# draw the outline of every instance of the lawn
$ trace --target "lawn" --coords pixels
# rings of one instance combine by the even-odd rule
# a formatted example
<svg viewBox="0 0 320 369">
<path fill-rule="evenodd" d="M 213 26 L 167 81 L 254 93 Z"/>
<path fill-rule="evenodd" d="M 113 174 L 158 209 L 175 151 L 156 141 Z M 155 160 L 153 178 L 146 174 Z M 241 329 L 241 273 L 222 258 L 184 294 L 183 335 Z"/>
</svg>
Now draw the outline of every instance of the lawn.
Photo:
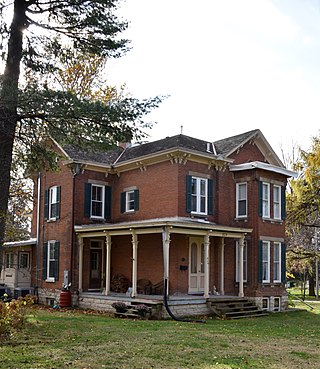
<svg viewBox="0 0 320 369">
<path fill-rule="evenodd" d="M 209 318 L 206 324 L 177 322 L 173 321 L 129 320 L 103 315 L 73 311 L 61 311 L 33 308 L 30 314 L 29 322 L 23 331 L 7 340 L 0 342 L 1 368 L 146 368 L 200 368 L 205 369 L 218 368 L 251 368 L 283 368 L 298 369 L 311 368 L 316 369 L 320 367 L 320 304 L 312 303 L 317 308 L 310 310 L 271 314 L 267 317 L 224 321 Z"/>
</svg>

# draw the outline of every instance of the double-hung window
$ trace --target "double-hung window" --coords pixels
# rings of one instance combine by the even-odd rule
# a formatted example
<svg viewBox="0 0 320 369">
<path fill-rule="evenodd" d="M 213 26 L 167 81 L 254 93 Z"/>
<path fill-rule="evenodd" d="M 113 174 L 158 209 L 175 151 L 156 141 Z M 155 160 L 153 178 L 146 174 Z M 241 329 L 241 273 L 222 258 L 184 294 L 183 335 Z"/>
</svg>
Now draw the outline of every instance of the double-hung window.
<svg viewBox="0 0 320 369">
<path fill-rule="evenodd" d="M 273 188 L 273 218 L 279 220 L 281 219 L 281 213 L 282 215 L 281 206 L 281 195 L 282 191 L 281 190 L 281 186 L 277 185 L 274 185 Z"/>
<path fill-rule="evenodd" d="M 28 269 L 30 266 L 30 256 L 29 252 L 20 252 L 19 255 L 19 268 L 22 269 Z"/>
<path fill-rule="evenodd" d="M 44 215 L 45 219 L 50 221 L 54 221 L 60 218 L 60 205 L 61 187 L 59 186 L 53 186 L 45 190 L 44 197 Z"/>
<path fill-rule="evenodd" d="M 192 177 L 192 203 L 191 212 L 197 213 L 200 214 L 207 214 L 207 179 L 200 178 L 196 177 Z"/>
<path fill-rule="evenodd" d="M 6 255 L 6 260 L 5 267 L 8 268 L 13 268 L 14 266 L 14 253 L 12 252 L 8 252 L 4 255 Z"/>
<path fill-rule="evenodd" d="M 240 273 L 239 275 L 240 267 L 240 245 L 238 240 L 236 243 L 236 282 L 239 282 L 240 280 Z M 248 243 L 244 242 L 243 255 L 243 281 L 246 282 L 247 282 L 247 244 Z"/>
<path fill-rule="evenodd" d="M 243 217 L 247 217 L 247 183 L 245 182 L 243 183 L 237 183 L 236 186 L 236 217 L 238 218 Z"/>
<path fill-rule="evenodd" d="M 94 218 L 103 218 L 104 216 L 104 186 L 100 185 L 92 184 L 91 189 L 91 217 Z"/>
<path fill-rule="evenodd" d="M 211 179 L 188 175 L 186 183 L 187 184 L 186 193 L 186 207 L 187 212 L 192 214 L 199 215 L 209 215 L 213 214 L 213 180 Z"/>
<path fill-rule="evenodd" d="M 266 218 L 270 218 L 270 184 L 268 183 L 263 182 L 262 185 L 262 217 Z"/>
<path fill-rule="evenodd" d="M 281 246 L 282 246 L 280 242 L 274 242 L 274 246 L 273 265 L 273 279 L 275 283 L 281 283 L 282 278 L 281 277 L 281 254 L 282 254 L 281 250 Z"/>
<path fill-rule="evenodd" d="M 57 241 L 51 241 L 45 242 L 43 245 L 43 279 L 47 282 L 54 282 L 58 280 L 59 272 L 59 242 Z"/>
<path fill-rule="evenodd" d="M 262 244 L 262 282 L 265 283 L 269 283 L 270 281 L 270 242 L 268 241 L 263 241 Z"/>
<path fill-rule="evenodd" d="M 57 219 L 59 211 L 60 197 L 60 187 L 54 186 L 49 189 L 49 219 L 53 220 Z"/>
<path fill-rule="evenodd" d="M 107 220 L 111 218 L 111 187 L 102 184 L 96 183 L 85 183 L 84 206 L 84 213 L 85 217 L 88 217 L 93 219 L 102 220 L 107 219 Z"/>
<path fill-rule="evenodd" d="M 139 210 L 139 190 L 137 189 L 128 189 L 128 190 L 121 193 L 121 203 L 120 205 L 121 209 L 121 213 L 128 213 L 133 212 Z"/>
</svg>

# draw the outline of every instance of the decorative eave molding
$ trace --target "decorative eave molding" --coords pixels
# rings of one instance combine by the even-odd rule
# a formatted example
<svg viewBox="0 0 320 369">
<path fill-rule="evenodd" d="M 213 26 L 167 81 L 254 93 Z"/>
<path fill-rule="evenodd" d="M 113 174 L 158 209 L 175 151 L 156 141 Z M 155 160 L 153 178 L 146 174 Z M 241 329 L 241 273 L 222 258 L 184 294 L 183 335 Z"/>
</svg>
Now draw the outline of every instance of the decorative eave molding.
<svg viewBox="0 0 320 369">
<path fill-rule="evenodd" d="M 256 169 L 260 169 L 284 175 L 288 177 L 292 177 L 296 178 L 298 175 L 298 173 L 287 169 L 285 168 L 269 164 L 257 161 L 253 161 L 255 162 L 242 163 L 244 164 L 230 165 L 228 169 L 232 172 L 248 170 Z"/>
<path fill-rule="evenodd" d="M 168 227 L 170 233 L 174 233 L 183 234 L 203 236 L 208 235 L 214 237 L 219 237 L 240 238 L 252 232 L 252 228 L 235 227 L 220 225 L 200 219 L 196 219 L 176 217 L 170 218 L 162 218 L 131 222 L 127 222 L 112 224 L 107 223 L 101 224 L 84 225 L 74 226 L 74 229 L 78 237 L 97 237 L 123 235 L 130 235 L 134 231 L 136 235 L 143 234 L 147 234 L 162 233 L 164 227 Z"/>
</svg>

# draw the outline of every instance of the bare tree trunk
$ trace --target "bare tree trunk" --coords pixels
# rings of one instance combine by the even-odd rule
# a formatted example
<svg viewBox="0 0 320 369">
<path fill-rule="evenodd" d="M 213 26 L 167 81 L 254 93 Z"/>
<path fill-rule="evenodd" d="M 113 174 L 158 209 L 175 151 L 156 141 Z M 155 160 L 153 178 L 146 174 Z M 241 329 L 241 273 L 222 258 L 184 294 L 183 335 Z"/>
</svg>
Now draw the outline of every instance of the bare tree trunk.
<svg viewBox="0 0 320 369">
<path fill-rule="evenodd" d="M 315 296 L 315 280 L 314 276 L 309 274 L 309 296 Z"/>
<path fill-rule="evenodd" d="M 10 184 L 10 173 L 12 161 L 12 153 L 15 136 L 15 130 L 17 122 L 17 113 L 18 85 L 20 73 L 20 65 L 22 56 L 23 32 L 27 25 L 26 18 L 26 1 L 22 0 L 14 0 L 14 12 L 10 30 L 6 63 L 2 83 L 0 94 L 0 271 L 2 270 L 3 258 L 3 246 L 6 216 L 8 205 L 9 190 Z"/>
</svg>

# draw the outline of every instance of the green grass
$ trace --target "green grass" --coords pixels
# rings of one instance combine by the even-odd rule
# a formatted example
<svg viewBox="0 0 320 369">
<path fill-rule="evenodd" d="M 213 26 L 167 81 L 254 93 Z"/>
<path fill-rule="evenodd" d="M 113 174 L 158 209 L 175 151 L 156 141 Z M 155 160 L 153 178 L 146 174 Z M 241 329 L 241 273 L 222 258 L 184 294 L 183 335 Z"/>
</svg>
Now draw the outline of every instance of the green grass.
<svg viewBox="0 0 320 369">
<path fill-rule="evenodd" d="M 312 311 L 301 311 L 273 314 L 267 317 L 227 321 L 209 319 L 206 324 L 177 322 L 173 321 L 129 320 L 103 315 L 88 314 L 71 311 L 58 311 L 34 308 L 29 319 L 29 323 L 23 331 L 7 340 L 0 342 L 0 368 L 7 368 L 164 368 L 236 369 L 269 368 L 315 368 L 320 368 L 320 304 L 313 303 L 317 307 Z"/>
</svg>

